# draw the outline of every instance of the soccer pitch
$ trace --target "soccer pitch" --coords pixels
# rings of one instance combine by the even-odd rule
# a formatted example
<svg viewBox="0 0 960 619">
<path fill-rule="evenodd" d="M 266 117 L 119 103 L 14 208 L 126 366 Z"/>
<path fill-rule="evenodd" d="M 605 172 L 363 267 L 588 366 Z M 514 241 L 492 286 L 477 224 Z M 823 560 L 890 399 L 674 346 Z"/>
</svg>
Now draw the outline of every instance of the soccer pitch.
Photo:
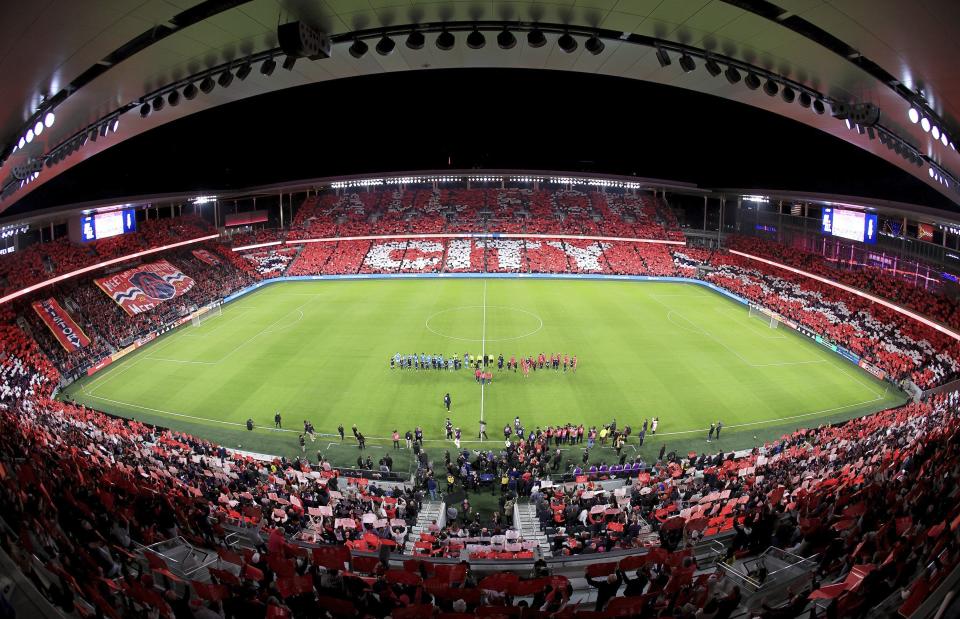
<svg viewBox="0 0 960 619">
<path fill-rule="evenodd" d="M 503 444 L 503 426 L 519 415 L 526 429 L 569 423 L 601 426 L 612 421 L 633 427 L 626 453 L 654 459 L 662 444 L 679 452 L 745 448 L 797 428 L 858 416 L 903 403 L 903 395 L 824 348 L 783 326 L 774 330 L 734 301 L 695 284 L 582 280 L 479 279 L 381 280 L 278 282 L 240 298 L 200 326 L 185 325 L 65 390 L 66 396 L 91 407 L 180 430 L 251 451 L 290 456 L 299 454 L 298 436 L 307 418 L 321 435 L 305 451 L 312 460 L 321 449 L 337 464 L 354 464 L 358 451 L 349 428 L 355 423 L 368 438 L 374 462 L 391 448 L 390 433 L 423 426 L 427 450 L 435 458 L 454 445 L 444 439 L 444 393 L 452 394 L 452 422 L 463 429 L 463 441 L 476 441 L 480 418 L 486 420 L 491 449 Z M 521 372 L 494 371 L 492 384 L 481 388 L 470 371 L 390 369 L 389 359 L 397 352 L 454 355 L 503 354 L 506 359 L 555 352 L 578 356 L 578 371 L 537 370 L 525 378 Z M 635 436 L 646 418 L 659 417 L 659 432 L 639 447 Z M 720 440 L 706 443 L 706 429 L 719 419 L 725 426 Z M 614 461 L 613 449 L 594 449 L 592 460 Z M 347 429 L 343 446 L 335 435 L 338 422 Z M 274 430 L 274 412 L 283 415 L 283 431 Z M 397 471 L 409 465 L 405 451 L 394 465 Z M 253 433 L 244 428 L 248 417 L 256 421 Z M 580 462 L 580 449 L 568 458 Z"/>
</svg>

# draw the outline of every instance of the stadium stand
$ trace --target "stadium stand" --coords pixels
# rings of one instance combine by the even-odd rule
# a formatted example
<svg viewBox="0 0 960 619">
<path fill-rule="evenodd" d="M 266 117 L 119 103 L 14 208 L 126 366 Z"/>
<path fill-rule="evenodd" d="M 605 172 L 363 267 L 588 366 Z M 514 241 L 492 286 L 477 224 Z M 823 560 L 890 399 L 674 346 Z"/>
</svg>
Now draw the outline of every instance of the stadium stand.
<svg viewBox="0 0 960 619">
<path fill-rule="evenodd" d="M 557 480 L 549 432 L 494 452 L 427 458 L 412 484 L 389 482 L 319 462 L 261 461 L 191 436 L 108 415 L 51 399 L 61 377 L 74 375 L 101 357 L 255 281 L 279 274 L 294 275 L 458 271 L 605 273 L 698 277 L 759 304 L 858 354 L 898 381 L 908 379 L 924 389 L 948 383 L 960 373 L 958 344 L 936 331 L 835 287 L 728 252 L 622 240 L 425 238 L 302 242 L 332 236 L 495 232 L 618 236 L 651 240 L 683 240 L 669 209 L 650 197 L 569 191 L 472 189 L 365 192 L 311 197 L 297 211 L 285 246 L 239 253 L 216 241 L 165 252 L 161 255 L 197 283 L 190 291 L 150 312 L 129 317 L 85 275 L 0 307 L 0 494 L 6 507 L 0 515 L 3 548 L 54 606 L 78 616 L 143 616 L 149 608 L 175 617 L 314 617 L 318 607 L 333 616 L 532 616 L 572 617 L 612 616 L 730 617 L 737 611 L 770 618 L 825 611 L 828 616 L 866 616 L 879 600 L 890 600 L 891 610 L 907 617 L 959 564 L 960 405 L 956 391 L 839 424 L 801 429 L 744 453 L 662 454 L 655 462 L 627 461 L 578 469 Z M 102 261 L 213 232 L 201 219 L 192 217 L 145 221 L 136 234 L 77 247 L 63 241 L 35 245 L 0 262 L 0 284 L 5 293 Z M 960 323 L 956 303 L 870 271 L 849 272 L 756 238 L 734 237 L 731 246 L 871 291 L 951 325 Z M 768 575 L 737 579 L 737 569 L 772 549 L 803 559 L 809 578 L 795 580 L 796 589 L 770 598 L 744 586 Z M 49 295 L 62 304 L 91 338 L 91 345 L 67 354 L 30 311 L 30 302 Z M 446 475 L 475 492 L 500 492 L 504 522 L 480 523 L 466 503 L 438 506 L 427 498 Z M 172 541 L 210 559 L 189 573 L 156 550 Z M 271 231 L 233 237 L 233 246 L 284 238 Z M 531 578 L 504 571 L 503 565 L 529 565 L 537 558 Z M 552 556 L 590 559 L 571 566 L 541 559 Z"/>
<path fill-rule="evenodd" d="M 916 286 L 909 281 L 873 267 L 838 268 L 836 263 L 828 261 L 822 256 L 760 238 L 735 235 L 727 242 L 727 247 L 787 264 L 877 295 L 937 320 L 954 328 L 960 328 L 960 306 L 940 290 L 933 291 Z"/>
</svg>

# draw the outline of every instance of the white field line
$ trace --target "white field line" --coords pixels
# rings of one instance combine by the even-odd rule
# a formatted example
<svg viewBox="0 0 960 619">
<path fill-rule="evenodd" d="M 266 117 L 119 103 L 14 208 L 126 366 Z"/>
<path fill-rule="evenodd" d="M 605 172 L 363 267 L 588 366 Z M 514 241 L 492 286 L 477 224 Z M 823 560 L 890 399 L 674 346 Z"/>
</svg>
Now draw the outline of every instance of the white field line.
<svg viewBox="0 0 960 619">
<path fill-rule="evenodd" d="M 146 356 L 145 358 L 150 360 L 176 363 L 183 364 L 210 365 L 216 365 L 216 362 L 198 361 L 183 360 L 170 358 L 151 356 Z"/>
<path fill-rule="evenodd" d="M 105 375 L 97 379 L 81 391 L 93 397 L 94 392 L 103 386 L 106 382 L 127 371 L 145 359 L 157 361 L 196 365 L 217 365 L 242 347 L 248 344 L 259 336 L 270 332 L 271 327 L 284 319 L 290 314 L 297 311 L 301 314 L 296 322 L 300 322 L 303 318 L 302 308 L 310 302 L 309 301 L 285 314 L 276 321 L 272 323 L 240 344 L 221 358 L 215 361 L 200 361 L 184 360 L 146 355 L 141 356 L 116 371 L 111 371 L 118 366 L 112 366 L 105 371 Z M 150 350 L 151 353 L 157 353 L 174 341 L 178 337 L 186 337 L 188 331 L 182 330 L 168 336 L 166 341 L 157 345 L 154 349 Z M 314 297 L 321 295 L 310 295 Z"/>
<path fill-rule="evenodd" d="M 245 427 L 244 423 L 226 421 L 205 417 L 194 416 L 161 409 L 148 407 L 94 395 L 89 396 L 102 401 L 103 401 L 147 411 L 159 413 L 165 415 L 214 423 L 233 426 Z M 297 430 L 270 428 L 270 431 L 281 432 L 285 432 L 299 434 Z"/>
<path fill-rule="evenodd" d="M 772 330 L 768 327 L 764 328 L 751 322 L 748 317 L 748 322 L 744 323 L 739 319 L 739 315 L 730 315 L 729 312 L 735 312 L 734 308 L 714 308 L 717 313 L 734 322 L 743 326 L 747 327 L 759 337 L 766 339 L 786 339 L 785 335 L 781 334 L 769 335 Z"/>
<path fill-rule="evenodd" d="M 758 364 L 750 361 L 706 331 L 691 321 L 676 310 L 669 310 L 667 314 L 668 321 L 678 324 L 670 318 L 675 315 L 681 318 L 693 327 L 687 330 L 704 335 L 736 357 L 747 366 L 756 368 L 765 367 L 776 367 L 827 363 L 826 359 L 819 359 L 790 362 L 779 362 Z M 682 328 L 687 328 L 677 324 Z"/>
<path fill-rule="evenodd" d="M 81 388 L 81 391 L 91 396 L 97 390 L 114 378 L 124 373 L 146 358 L 146 354 L 141 354 L 140 356 L 126 364 L 121 368 L 117 365 L 111 365 L 89 384 Z M 153 352 L 158 352 L 173 342 L 178 334 L 176 332 L 171 334 L 165 342 L 157 344 Z M 144 348 L 143 353 L 147 353 Z"/>
<path fill-rule="evenodd" d="M 281 316 L 279 319 L 268 325 L 246 340 L 228 352 L 219 359 L 212 362 L 204 362 L 209 364 L 216 365 L 225 360 L 238 350 L 244 347 L 262 335 L 272 333 L 272 327 L 286 318 L 286 317 L 294 312 L 299 312 L 299 319 L 290 325 L 285 325 L 282 329 L 293 325 L 300 322 L 304 317 L 302 309 L 311 302 L 308 301 Z M 312 299 L 322 295 L 312 295 Z"/>
<path fill-rule="evenodd" d="M 466 309 L 474 309 L 484 307 L 482 306 L 458 306 L 438 311 L 431 315 L 425 320 L 424 325 L 425 329 L 437 336 L 457 341 L 470 342 L 474 342 L 479 341 L 475 338 L 465 338 L 449 335 L 436 330 L 430 326 L 431 320 L 440 315 Z M 491 338 L 491 342 L 502 342 L 519 340 L 537 334 L 543 327 L 543 319 L 538 315 L 530 311 L 511 306 L 493 305 L 489 305 L 485 307 L 492 309 L 502 309 L 514 311 L 529 315 L 538 320 L 538 326 L 535 330 L 517 336 L 500 338 Z"/>
<path fill-rule="evenodd" d="M 885 396 L 881 395 L 876 398 L 833 408 L 820 410 L 802 414 L 755 421 L 749 423 L 725 425 L 725 429 L 749 427 L 811 417 L 839 411 L 879 401 Z M 197 416 L 174 412 L 163 409 L 149 407 L 88 394 L 92 398 L 120 405 L 170 416 L 232 426 L 245 427 L 244 423 L 226 421 L 207 417 Z M 655 435 L 648 436 L 648 440 L 657 436 L 672 436 L 707 432 L 708 428 L 668 432 L 659 432 Z M 299 434 L 300 430 L 282 429 L 277 429 L 267 426 L 255 426 L 259 430 Z M 424 439 L 424 442 L 437 443 L 450 443 L 446 438 L 441 439 Z M 460 444 L 479 444 L 485 442 L 481 440 L 462 440 Z M 369 436 L 370 440 L 391 440 L 390 436 Z M 340 437 L 334 433 L 317 433 L 317 437 Z"/>
<path fill-rule="evenodd" d="M 204 339 L 215 333 L 227 325 L 247 315 L 251 311 L 247 308 L 238 308 L 239 312 L 234 316 L 226 320 L 216 324 L 212 329 L 204 331 L 201 333 L 186 333 L 183 337 L 199 338 Z M 203 327 L 197 327 L 201 329 Z"/>
<path fill-rule="evenodd" d="M 782 417 L 739 424 L 723 425 L 724 429 L 748 427 L 810 417 L 843 410 L 875 402 L 883 399 L 884 395 L 882 394 L 875 398 L 838 407 L 816 411 L 809 413 Z M 678 435 L 696 433 L 704 433 L 708 432 L 709 428 L 669 432 L 659 432 L 655 435 L 650 436 L 659 436 Z"/>
<path fill-rule="evenodd" d="M 839 366 L 836 366 L 838 370 L 849 377 L 862 386 L 868 391 L 873 394 L 877 396 L 877 398 L 881 398 L 885 396 L 887 392 L 880 393 L 880 392 L 874 390 L 870 384 L 863 382 L 857 377 L 853 374 L 850 373 L 845 369 Z"/>
<path fill-rule="evenodd" d="M 482 304 L 483 308 L 482 317 L 482 336 L 481 340 L 482 344 L 482 362 L 486 361 L 485 349 L 486 331 L 486 308 L 487 286 L 487 280 L 483 279 L 483 300 Z M 480 420 L 482 423 L 484 419 L 484 385 L 481 380 Z M 483 366 L 485 370 L 485 364 Z"/>
</svg>

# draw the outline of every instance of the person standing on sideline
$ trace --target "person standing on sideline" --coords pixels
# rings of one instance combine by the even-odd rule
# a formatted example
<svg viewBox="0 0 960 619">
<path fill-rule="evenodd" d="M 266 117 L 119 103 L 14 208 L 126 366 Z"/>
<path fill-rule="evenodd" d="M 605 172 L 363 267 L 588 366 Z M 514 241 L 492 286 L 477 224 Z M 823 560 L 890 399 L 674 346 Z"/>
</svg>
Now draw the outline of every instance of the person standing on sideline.
<svg viewBox="0 0 960 619">
<path fill-rule="evenodd" d="M 282 420 L 281 415 L 279 411 L 278 410 L 275 414 L 274 418 L 275 428 L 281 428 L 282 426 L 281 422 Z"/>
<path fill-rule="evenodd" d="M 486 427 L 486 423 L 484 420 L 480 420 L 479 425 L 479 429 L 478 438 L 485 440 L 487 439 Z"/>
<path fill-rule="evenodd" d="M 399 439 L 400 437 L 399 433 L 397 429 L 393 429 L 392 437 L 394 449 L 400 449 Z"/>
<path fill-rule="evenodd" d="M 363 434 L 359 432 L 358 431 L 356 436 L 358 443 L 358 448 L 362 451 L 365 447 L 365 438 Z"/>
<path fill-rule="evenodd" d="M 340 437 L 341 441 L 343 441 L 345 436 L 345 432 L 342 423 L 337 425 L 338 426 L 337 430 Z"/>
<path fill-rule="evenodd" d="M 716 429 L 715 424 L 711 423 L 708 431 L 708 435 L 707 442 L 711 442 L 713 438 Z"/>
<path fill-rule="evenodd" d="M 661 448 L 660 448 L 658 457 L 658 461 L 662 461 L 664 457 L 666 446 L 665 444 L 662 444 Z"/>
<path fill-rule="evenodd" d="M 459 450 L 461 445 L 461 430 L 458 426 L 455 430 L 454 436 L 454 440 L 456 448 Z"/>
<path fill-rule="evenodd" d="M 721 430 L 723 426 L 722 421 L 718 420 L 716 424 L 716 439 L 719 440 Z"/>
<path fill-rule="evenodd" d="M 413 433 L 409 430 L 407 430 L 405 434 L 406 447 L 407 449 L 411 449 L 413 441 Z"/>
<path fill-rule="evenodd" d="M 453 437 L 453 425 L 451 420 L 448 416 L 445 423 L 446 439 L 451 441 Z"/>
<path fill-rule="evenodd" d="M 443 402 L 448 412 L 450 412 L 452 400 L 450 394 L 446 393 L 443 399 Z"/>
<path fill-rule="evenodd" d="M 301 449 L 301 452 L 305 452 L 305 439 L 303 434 L 300 434 L 298 439 L 299 445 Z"/>
</svg>

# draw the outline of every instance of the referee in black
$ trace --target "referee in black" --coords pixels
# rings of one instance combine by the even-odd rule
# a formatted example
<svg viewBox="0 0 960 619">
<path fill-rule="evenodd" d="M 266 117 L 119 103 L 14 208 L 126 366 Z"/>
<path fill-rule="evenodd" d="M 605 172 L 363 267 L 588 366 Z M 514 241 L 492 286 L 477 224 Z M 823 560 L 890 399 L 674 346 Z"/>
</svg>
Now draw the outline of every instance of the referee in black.
<svg viewBox="0 0 960 619">
<path fill-rule="evenodd" d="M 449 393 L 446 393 L 443 399 L 444 404 L 448 412 L 450 411 L 451 407 L 452 401 L 451 397 Z"/>
</svg>

